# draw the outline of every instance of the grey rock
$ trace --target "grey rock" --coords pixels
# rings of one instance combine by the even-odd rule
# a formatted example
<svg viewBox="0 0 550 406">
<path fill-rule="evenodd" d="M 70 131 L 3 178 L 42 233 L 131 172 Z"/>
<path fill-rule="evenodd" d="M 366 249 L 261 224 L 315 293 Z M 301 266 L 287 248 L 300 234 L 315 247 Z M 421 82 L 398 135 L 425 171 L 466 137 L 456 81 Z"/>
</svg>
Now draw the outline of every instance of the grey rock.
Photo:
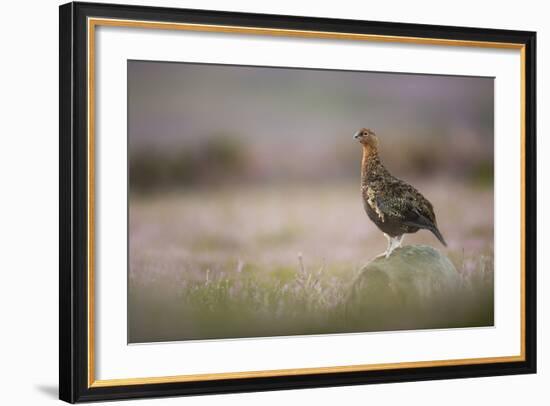
<svg viewBox="0 0 550 406">
<path fill-rule="evenodd" d="M 409 245 L 396 249 L 389 258 L 378 257 L 367 264 L 360 272 L 351 289 L 346 306 L 346 316 L 348 320 L 361 321 L 366 330 L 406 329 L 427 328 L 460 327 L 472 324 L 465 316 L 463 302 L 467 297 L 461 277 L 448 257 L 432 247 L 424 245 Z"/>
</svg>

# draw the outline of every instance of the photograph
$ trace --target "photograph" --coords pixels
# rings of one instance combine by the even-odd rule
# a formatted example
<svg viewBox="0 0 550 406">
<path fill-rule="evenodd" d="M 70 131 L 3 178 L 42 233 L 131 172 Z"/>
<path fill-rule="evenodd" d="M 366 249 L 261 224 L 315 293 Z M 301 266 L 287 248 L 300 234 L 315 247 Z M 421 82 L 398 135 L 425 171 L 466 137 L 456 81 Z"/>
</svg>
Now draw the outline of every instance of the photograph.
<svg viewBox="0 0 550 406">
<path fill-rule="evenodd" d="M 491 328 L 494 324 L 494 77 L 422 74 L 137 60 L 127 60 L 128 230 L 127 338 L 129 344 L 195 340 L 361 333 L 432 329 Z"/>
</svg>

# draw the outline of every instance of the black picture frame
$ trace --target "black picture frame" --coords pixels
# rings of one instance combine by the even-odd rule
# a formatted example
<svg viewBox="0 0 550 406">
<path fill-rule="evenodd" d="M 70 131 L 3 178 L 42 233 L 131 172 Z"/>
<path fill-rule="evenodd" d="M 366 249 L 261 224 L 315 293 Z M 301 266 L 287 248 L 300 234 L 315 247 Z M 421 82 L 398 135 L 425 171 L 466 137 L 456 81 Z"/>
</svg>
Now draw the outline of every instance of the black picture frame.
<svg viewBox="0 0 550 406">
<path fill-rule="evenodd" d="M 183 9 L 72 2 L 59 7 L 60 24 L 59 45 L 60 52 L 59 159 L 60 205 L 59 331 L 59 398 L 68 402 L 94 401 L 133 398 L 243 392 L 426 380 L 536 373 L 536 83 L 536 32 L 365 21 L 240 13 Z M 95 387 L 90 385 L 88 373 L 89 365 L 88 341 L 89 337 L 88 300 L 89 289 L 87 276 L 88 256 L 88 229 L 87 214 L 89 199 L 87 184 L 87 128 L 88 122 L 87 95 L 87 20 L 93 17 L 154 21 L 330 32 L 339 32 L 374 35 L 518 44 L 524 48 L 524 139 L 525 145 L 524 225 L 525 229 L 524 282 L 524 359 L 520 361 L 362 371 L 212 380 L 205 381 L 154 383 Z"/>
</svg>

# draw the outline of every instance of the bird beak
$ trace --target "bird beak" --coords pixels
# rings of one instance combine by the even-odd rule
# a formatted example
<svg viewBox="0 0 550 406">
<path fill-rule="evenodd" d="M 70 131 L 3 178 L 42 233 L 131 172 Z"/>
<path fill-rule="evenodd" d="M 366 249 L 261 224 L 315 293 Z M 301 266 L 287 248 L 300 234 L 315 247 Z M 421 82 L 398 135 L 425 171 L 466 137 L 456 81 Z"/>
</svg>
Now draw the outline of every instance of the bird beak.
<svg viewBox="0 0 550 406">
<path fill-rule="evenodd" d="M 360 131 L 358 131 L 354 134 L 353 138 L 355 139 L 358 139 L 360 136 Z"/>
</svg>

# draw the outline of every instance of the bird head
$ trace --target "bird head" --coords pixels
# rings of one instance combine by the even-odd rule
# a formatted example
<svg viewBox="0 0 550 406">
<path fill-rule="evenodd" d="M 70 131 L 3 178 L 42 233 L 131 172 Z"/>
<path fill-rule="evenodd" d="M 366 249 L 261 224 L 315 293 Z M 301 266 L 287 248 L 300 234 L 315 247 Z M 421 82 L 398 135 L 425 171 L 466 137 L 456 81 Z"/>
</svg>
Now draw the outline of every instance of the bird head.
<svg viewBox="0 0 550 406">
<path fill-rule="evenodd" d="M 369 147 L 375 151 L 378 147 L 378 139 L 374 131 L 370 129 L 366 128 L 362 128 L 354 134 L 353 138 L 357 140 L 362 144 Z"/>
</svg>

